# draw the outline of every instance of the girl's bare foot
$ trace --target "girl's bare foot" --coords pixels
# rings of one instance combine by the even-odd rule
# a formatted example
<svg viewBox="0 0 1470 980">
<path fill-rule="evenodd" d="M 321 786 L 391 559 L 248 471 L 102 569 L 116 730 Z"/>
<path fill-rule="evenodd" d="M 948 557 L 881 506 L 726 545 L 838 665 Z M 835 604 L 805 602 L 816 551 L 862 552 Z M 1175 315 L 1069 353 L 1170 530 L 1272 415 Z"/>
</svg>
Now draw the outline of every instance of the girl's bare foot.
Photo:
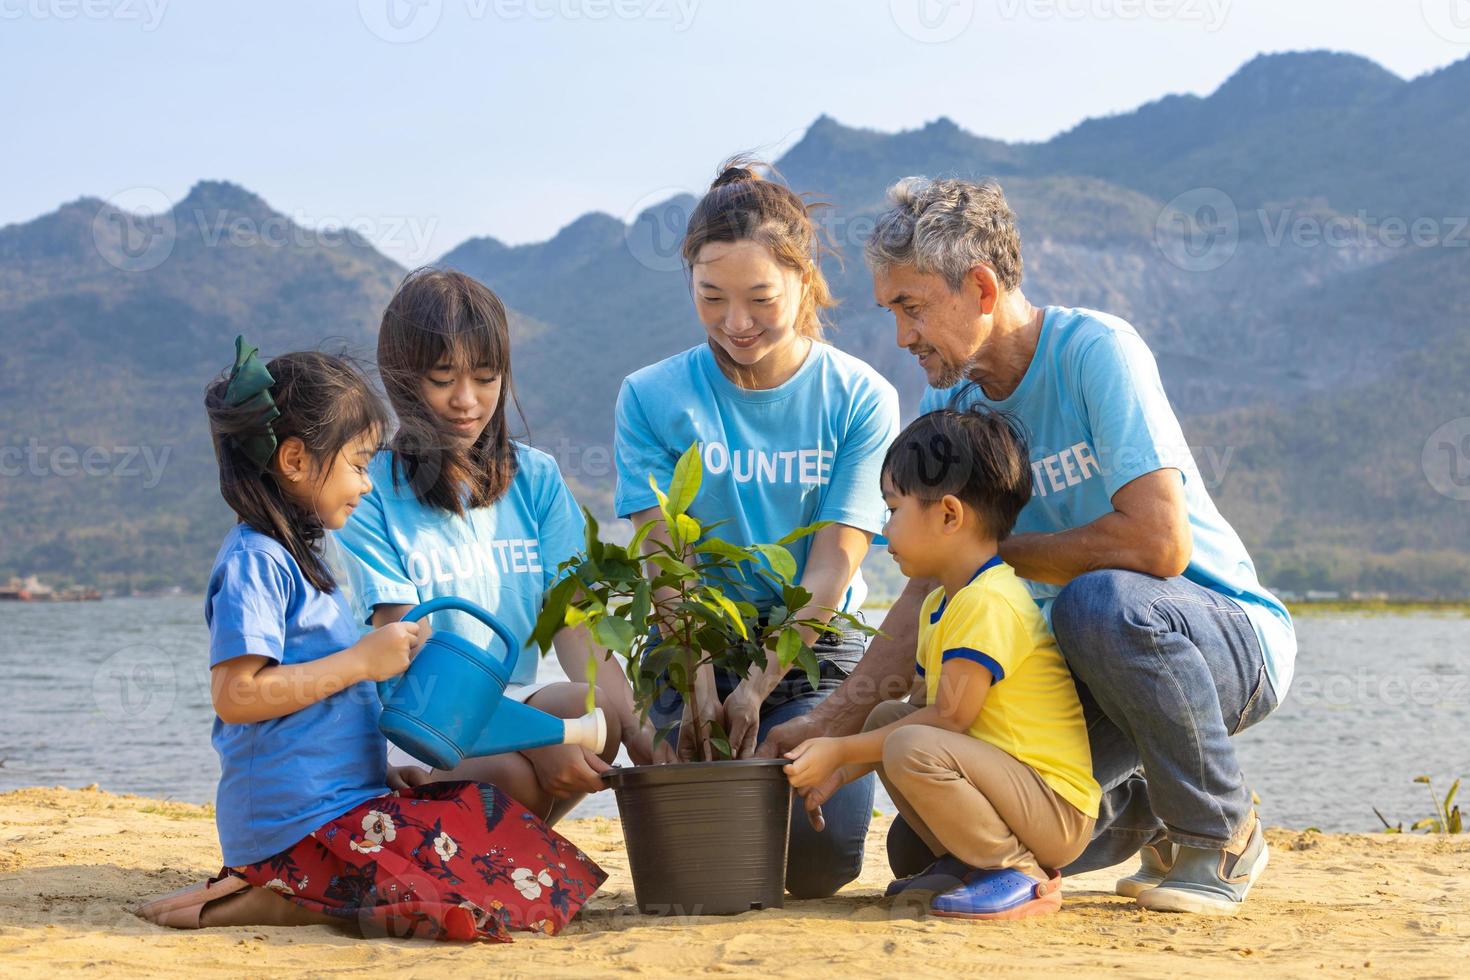
<svg viewBox="0 0 1470 980">
<path fill-rule="evenodd" d="M 206 904 L 200 915 L 200 928 L 249 925 L 270 926 L 343 925 L 343 919 L 307 909 L 268 889 L 256 886 Z"/>
</svg>

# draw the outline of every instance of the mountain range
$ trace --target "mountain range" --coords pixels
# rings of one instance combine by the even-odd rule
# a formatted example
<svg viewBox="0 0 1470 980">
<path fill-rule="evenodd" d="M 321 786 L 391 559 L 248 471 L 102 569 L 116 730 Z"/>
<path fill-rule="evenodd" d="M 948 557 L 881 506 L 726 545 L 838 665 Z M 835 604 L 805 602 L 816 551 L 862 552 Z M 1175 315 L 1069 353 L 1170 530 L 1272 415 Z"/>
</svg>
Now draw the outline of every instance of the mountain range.
<svg viewBox="0 0 1470 980">
<path fill-rule="evenodd" d="M 1043 143 L 1008 143 L 968 133 L 944 117 L 896 134 L 851 128 L 823 115 L 775 165 L 789 185 L 826 204 L 820 219 L 841 256 L 825 264 L 839 300 L 830 340 L 869 361 L 898 386 L 906 415 L 916 406 L 923 378 L 873 300 L 860 245 L 893 180 L 910 174 L 992 176 L 1002 183 L 1021 224 L 1026 293 L 1031 302 L 1102 309 L 1129 319 L 1151 345 L 1210 490 L 1249 545 L 1267 581 L 1283 589 L 1329 588 L 1446 597 L 1470 594 L 1470 423 L 1470 332 L 1470 58 L 1409 81 L 1352 54 L 1309 52 L 1256 57 L 1207 97 L 1171 95 L 1122 115 L 1089 120 Z M 125 590 L 199 586 L 230 517 L 218 497 L 201 403 L 204 384 L 226 364 L 237 332 L 270 353 L 311 346 L 371 357 L 379 314 L 405 270 L 357 235 L 298 228 L 255 195 L 231 182 L 203 181 L 166 212 L 148 217 L 87 197 L 32 221 L 0 228 L 0 577 L 22 573 Z M 634 215 L 584 214 L 545 242 L 511 246 L 489 237 L 469 239 L 437 260 L 489 283 L 513 310 L 514 377 L 530 440 L 557 455 L 578 496 L 605 516 L 611 503 L 611 413 L 619 382 L 630 371 L 700 341 L 677 244 L 698 188 L 654 192 Z"/>
</svg>

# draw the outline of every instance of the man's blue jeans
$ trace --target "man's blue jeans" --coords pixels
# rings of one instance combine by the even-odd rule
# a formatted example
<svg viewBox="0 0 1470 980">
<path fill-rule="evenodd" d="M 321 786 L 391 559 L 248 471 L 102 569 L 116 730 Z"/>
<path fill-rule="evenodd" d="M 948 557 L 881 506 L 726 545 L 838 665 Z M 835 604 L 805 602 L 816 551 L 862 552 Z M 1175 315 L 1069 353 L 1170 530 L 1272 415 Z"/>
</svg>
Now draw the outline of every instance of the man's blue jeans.
<svg viewBox="0 0 1470 980">
<path fill-rule="evenodd" d="M 827 898 L 861 874 L 865 841 L 872 814 L 876 777 L 871 773 L 844 787 L 822 806 L 826 827 L 821 833 L 812 828 L 800 799 L 793 798 L 787 866 L 786 889 L 794 898 Z M 822 656 L 819 688 L 813 691 L 803 671 L 795 670 L 787 675 L 762 705 L 758 739 L 763 740 L 772 727 L 808 713 L 846 679 L 847 671 L 839 661 Z M 660 727 L 678 722 L 683 714 L 683 699 L 670 688 L 650 710 L 650 718 Z M 725 699 L 738 684 L 738 677 L 727 671 L 716 672 L 719 698 Z M 669 737 L 677 740 L 677 724 Z"/>
<path fill-rule="evenodd" d="M 1253 627 L 1238 604 L 1182 577 L 1165 579 L 1115 569 L 1082 574 L 1054 599 L 1051 625 L 1074 676 L 1087 721 L 1094 773 L 1104 792 L 1093 840 L 1084 854 L 1063 871 L 1067 876 L 1121 863 L 1162 830 L 1175 843 L 1209 849 L 1223 848 L 1241 828 L 1251 808 L 1251 795 L 1229 737 L 1263 720 L 1277 705 Z M 896 875 L 912 874 L 934 859 L 922 841 L 899 819 L 889 835 L 889 857 Z"/>
<path fill-rule="evenodd" d="M 1064 873 L 1073 874 L 1117 864 L 1135 853 L 1162 829 L 1173 843 L 1200 848 L 1223 849 L 1244 825 L 1252 806 L 1252 797 L 1229 737 L 1263 720 L 1277 705 L 1256 634 L 1246 614 L 1230 599 L 1181 577 L 1165 579 L 1129 571 L 1105 570 L 1081 575 L 1062 590 L 1052 606 L 1052 626 L 1076 681 L 1088 726 L 1095 775 L 1104 792 L 1092 845 Z"/>
</svg>

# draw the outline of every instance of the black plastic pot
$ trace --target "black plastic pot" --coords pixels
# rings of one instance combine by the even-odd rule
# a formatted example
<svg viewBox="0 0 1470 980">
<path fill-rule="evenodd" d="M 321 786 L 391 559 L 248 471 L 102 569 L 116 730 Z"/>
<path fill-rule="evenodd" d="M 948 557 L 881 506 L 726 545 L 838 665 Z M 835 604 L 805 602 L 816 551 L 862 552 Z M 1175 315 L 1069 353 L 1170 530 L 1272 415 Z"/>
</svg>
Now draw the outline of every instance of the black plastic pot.
<svg viewBox="0 0 1470 980">
<path fill-rule="evenodd" d="M 638 906 L 643 913 L 658 915 L 715 915 L 783 907 L 792 794 L 781 759 L 744 760 L 619 768 L 602 774 L 615 790 Z"/>
</svg>

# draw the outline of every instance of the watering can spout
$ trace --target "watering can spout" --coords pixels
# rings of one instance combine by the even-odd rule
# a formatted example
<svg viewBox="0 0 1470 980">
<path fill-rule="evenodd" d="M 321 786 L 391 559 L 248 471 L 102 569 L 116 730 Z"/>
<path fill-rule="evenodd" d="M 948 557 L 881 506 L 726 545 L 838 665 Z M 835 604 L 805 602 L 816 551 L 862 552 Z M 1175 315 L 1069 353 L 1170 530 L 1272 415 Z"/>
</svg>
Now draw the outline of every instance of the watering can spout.
<svg viewBox="0 0 1470 980">
<path fill-rule="evenodd" d="M 468 757 L 487 756 L 559 744 L 576 744 L 599 754 L 605 746 L 607 735 L 606 720 L 600 708 L 578 718 L 562 719 L 522 703 L 506 699 L 501 701 L 489 723 L 479 734 L 474 744 L 464 754 Z"/>
</svg>

